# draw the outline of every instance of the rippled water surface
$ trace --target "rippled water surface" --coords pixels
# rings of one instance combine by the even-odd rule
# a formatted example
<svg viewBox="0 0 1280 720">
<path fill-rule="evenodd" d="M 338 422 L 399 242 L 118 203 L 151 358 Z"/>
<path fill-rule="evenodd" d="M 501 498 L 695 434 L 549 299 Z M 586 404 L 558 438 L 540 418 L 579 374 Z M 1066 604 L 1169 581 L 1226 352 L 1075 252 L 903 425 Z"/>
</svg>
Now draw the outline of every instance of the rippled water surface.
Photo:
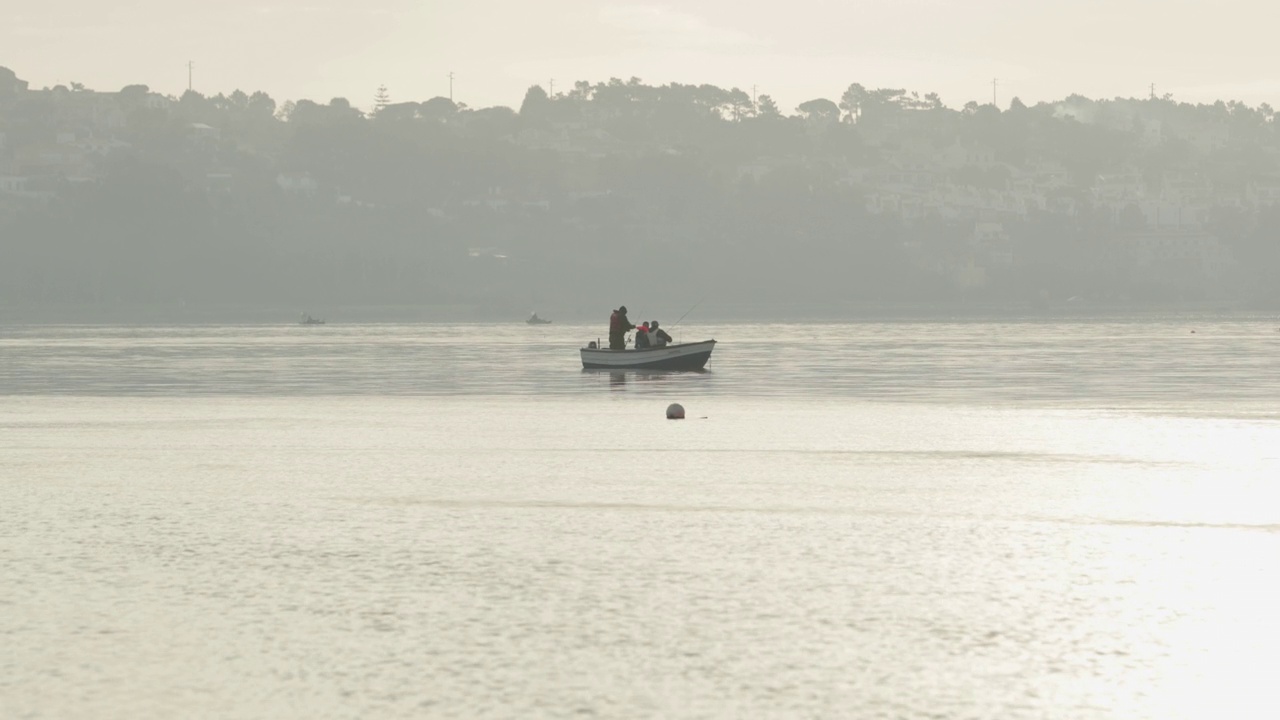
<svg viewBox="0 0 1280 720">
<path fill-rule="evenodd" d="M 684 339 L 719 339 L 708 373 L 583 373 L 575 349 L 600 333 L 596 327 L 419 325 L 192 327 L 0 326 L 0 718 L 273 717 L 713 717 L 1274 718 L 1274 678 L 1280 675 L 1275 579 L 1280 546 L 1280 335 L 1266 319 L 1173 321 L 689 326 Z M 690 420 L 663 420 L 670 401 L 684 403 Z"/>
</svg>

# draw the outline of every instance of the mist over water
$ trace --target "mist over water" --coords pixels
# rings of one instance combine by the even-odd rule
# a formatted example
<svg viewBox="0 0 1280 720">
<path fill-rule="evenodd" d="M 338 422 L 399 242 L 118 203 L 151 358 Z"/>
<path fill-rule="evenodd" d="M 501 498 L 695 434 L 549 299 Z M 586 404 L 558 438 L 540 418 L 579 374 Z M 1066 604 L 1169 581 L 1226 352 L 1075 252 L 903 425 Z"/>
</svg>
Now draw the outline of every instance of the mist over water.
<svg viewBox="0 0 1280 720">
<path fill-rule="evenodd" d="M 6 326 L 0 340 L 0 604 L 0 710 L 15 717 L 261 716 L 282 717 L 596 716 L 1269 718 L 1271 680 L 1280 670 L 1269 576 L 1280 549 L 1277 329 L 1266 319 L 1173 318 L 1157 321 L 691 325 L 682 339 L 719 339 L 708 373 L 583 373 L 575 349 L 603 332 L 594 326 L 453 325 L 201 326 Z M 663 408 L 681 401 L 691 420 L 664 421 Z"/>
<path fill-rule="evenodd" d="M 1228 319 L 1192 316 L 1162 319 L 870 322 L 841 324 L 751 323 L 675 327 L 677 342 L 721 338 L 706 373 L 577 372 L 576 349 L 607 334 L 603 325 L 433 324 L 138 326 L 10 326 L 0 340 L 7 361 L 0 368 L 0 393 L 100 395 L 398 395 L 599 396 L 606 387 L 642 394 L 692 393 L 703 396 L 875 399 L 974 404 L 1179 409 L 1274 413 L 1280 393 L 1280 323 L 1259 315 Z"/>
<path fill-rule="evenodd" d="M 1274 2 L 1108 3 L 1104 22 L 1077 3 L 943 2 L 420 2 L 16 3 L 0 27 L 0 718 L 909 718 L 1273 720 L 1280 659 L 1275 580 L 1280 532 L 1280 135 Z M 607 341 L 611 304 L 624 301 L 683 342 L 717 340 L 705 372 L 584 371 L 578 348 Z M 596 352 L 606 365 L 643 355 Z"/>
</svg>

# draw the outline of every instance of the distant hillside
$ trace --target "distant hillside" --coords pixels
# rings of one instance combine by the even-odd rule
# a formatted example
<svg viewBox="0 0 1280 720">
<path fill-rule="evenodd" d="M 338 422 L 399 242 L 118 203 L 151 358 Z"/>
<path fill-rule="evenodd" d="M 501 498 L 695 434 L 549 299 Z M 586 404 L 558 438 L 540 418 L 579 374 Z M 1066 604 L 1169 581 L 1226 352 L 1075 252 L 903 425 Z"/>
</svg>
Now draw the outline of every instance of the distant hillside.
<svg viewBox="0 0 1280 720">
<path fill-rule="evenodd" d="M 1280 302 L 1280 135 L 1272 108 L 1229 102 L 1193 106 L 1165 98 L 1093 100 L 1075 95 L 1049 104 L 948 108 L 937 95 L 851 85 L 838 96 L 809 100 L 787 114 L 768 97 L 706 85 L 647 85 L 637 79 L 578 84 L 554 96 L 532 87 L 518 107 L 469 108 L 443 97 L 408 103 L 379 87 L 368 113 L 347 100 L 278 102 L 261 92 L 166 97 L 138 84 L 107 93 L 78 86 L 35 89 L 0 67 L 0 306 L 226 306 L 319 308 L 326 305 L 480 307 L 499 313 L 714 296 L 730 302 L 812 306 L 961 301 L 1039 307 L 1074 301 L 1268 303 Z"/>
</svg>

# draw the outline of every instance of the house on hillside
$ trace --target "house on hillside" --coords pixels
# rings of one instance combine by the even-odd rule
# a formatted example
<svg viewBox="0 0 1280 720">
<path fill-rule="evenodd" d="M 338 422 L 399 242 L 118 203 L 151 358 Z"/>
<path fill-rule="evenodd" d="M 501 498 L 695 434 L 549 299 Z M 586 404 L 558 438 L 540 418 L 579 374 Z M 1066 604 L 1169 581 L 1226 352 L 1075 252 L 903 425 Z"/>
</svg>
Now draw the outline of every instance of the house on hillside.
<svg viewBox="0 0 1280 720">
<path fill-rule="evenodd" d="M 52 99 L 56 121 L 60 127 L 82 132 L 109 135 L 126 126 L 127 118 L 119 103 L 118 93 L 106 93 L 89 90 L 72 91 L 60 86 L 46 90 L 30 91 L 31 94 Z"/>
<path fill-rule="evenodd" d="M 503 261 L 507 260 L 509 256 L 505 250 L 494 246 L 489 246 L 485 247 L 468 247 L 468 257 L 472 259 L 481 260 L 490 260 Z"/>
<path fill-rule="evenodd" d="M 85 153 L 74 144 L 37 144 L 23 147 L 15 154 L 14 163 L 19 175 L 40 178 L 55 178 L 82 177 L 87 174 Z"/>
<path fill-rule="evenodd" d="M 1218 150 L 1225 148 L 1230 138 L 1229 126 L 1222 122 L 1215 122 L 1198 128 L 1189 133 L 1188 139 L 1194 148 L 1202 154 L 1206 155 Z"/>
<path fill-rule="evenodd" d="M 110 137 L 106 138 L 92 135 L 86 137 L 77 138 L 72 144 L 88 156 L 106 156 L 113 152 L 130 148 L 130 143 Z"/>
<path fill-rule="evenodd" d="M 891 155 L 887 162 L 875 168 L 872 175 L 878 183 L 888 187 L 918 191 L 928 191 L 938 186 L 943 179 L 939 166 L 930 158 L 920 153 L 908 152 L 901 152 Z"/>
<path fill-rule="evenodd" d="M 310 196 L 317 192 L 319 185 L 311 173 L 303 171 L 280 172 L 276 178 L 276 184 L 285 192 L 291 195 Z"/>
<path fill-rule="evenodd" d="M 29 86 L 28 82 L 20 79 L 8 68 L 0 66 L 0 97 L 26 92 Z"/>
<path fill-rule="evenodd" d="M 1035 189 L 1040 192 L 1049 192 L 1073 187 L 1074 183 L 1071 173 L 1062 165 L 1055 161 L 1044 158 L 1035 158 L 1026 163 L 1024 170 L 1031 177 Z"/>
<path fill-rule="evenodd" d="M 234 188 L 234 173 L 226 168 L 215 168 L 206 172 L 204 178 L 204 189 L 207 194 L 214 195 L 223 195 L 230 194 Z"/>
<path fill-rule="evenodd" d="M 162 110 L 166 111 L 170 109 L 173 103 L 172 99 L 159 93 L 151 92 L 146 95 L 144 102 L 144 106 L 153 110 Z"/>
<path fill-rule="evenodd" d="M 996 165 L 995 151 L 987 146 L 975 143 L 964 143 L 957 137 L 953 143 L 940 151 L 937 158 L 938 163 L 947 170 L 956 170 L 967 167 L 974 167 L 986 169 Z"/>
<path fill-rule="evenodd" d="M 1220 280 L 1234 267 L 1235 261 L 1230 249 L 1213 236 L 1203 232 L 1172 229 L 1153 229 L 1117 234 L 1116 241 L 1118 254 L 1131 265 L 1135 280 L 1179 285 L 1192 289 Z"/>
<path fill-rule="evenodd" d="M 785 168 L 801 168 L 805 165 L 800 159 L 769 156 L 758 156 L 752 161 L 739 164 L 736 169 L 736 181 L 741 182 L 748 179 L 758 183 L 775 171 Z"/>
<path fill-rule="evenodd" d="M 189 123 L 187 126 L 187 133 L 188 137 L 198 140 L 216 140 L 220 138 L 220 130 L 204 123 Z"/>
<path fill-rule="evenodd" d="M 1178 170 L 1164 173 L 1161 178 L 1160 197 L 1161 201 L 1188 203 L 1194 202 L 1201 203 L 1207 203 L 1212 201 L 1215 195 L 1213 185 L 1205 176 L 1198 172 L 1190 170 Z"/>
<path fill-rule="evenodd" d="M 12 210 L 24 203 L 35 201 L 40 202 L 46 202 L 54 197 L 54 193 L 49 188 L 57 181 L 46 178 L 34 178 L 26 176 L 3 173 L 8 173 L 12 170 L 8 168 L 0 168 L 0 208 L 6 207 Z"/>
<path fill-rule="evenodd" d="M 568 152 L 572 146 L 567 133 L 562 130 L 557 130 L 537 128 L 524 128 L 517 133 L 515 139 L 517 144 L 528 149 L 537 150 L 550 150 L 560 152 Z"/>
<path fill-rule="evenodd" d="M 1280 205 L 1280 175 L 1272 175 L 1255 180 L 1250 183 L 1247 190 L 1247 198 L 1256 206 L 1262 207 Z"/>
<path fill-rule="evenodd" d="M 564 154 L 585 156 L 598 158 L 609 154 L 635 148 L 627 144 L 620 143 L 614 136 L 602 128 L 594 127 L 581 120 L 556 122 L 545 128 L 526 128 L 519 131 L 513 137 L 515 143 L 523 147 L 536 150 L 549 150 Z"/>
<path fill-rule="evenodd" d="M 975 224 L 970 241 L 970 246 L 976 254 L 982 257 L 995 267 L 1010 267 L 1014 264 L 1015 256 L 1013 245 L 1010 236 L 1001 222 L 985 221 L 980 221 Z"/>
<path fill-rule="evenodd" d="M 1153 229 L 1159 228 L 1170 229 L 1192 229 L 1199 228 L 1206 219 L 1206 214 L 1204 206 L 1185 202 L 1157 200 L 1146 200 L 1137 204 L 1142 213 L 1146 226 Z"/>
<path fill-rule="evenodd" d="M 1145 147 L 1159 147 L 1164 141 L 1164 126 L 1161 120 L 1155 119 L 1148 119 L 1146 120 L 1136 121 L 1139 125 L 1140 131 L 1139 144 Z"/>
<path fill-rule="evenodd" d="M 0 195 L 19 195 L 27 193 L 30 182 L 29 178 L 22 176 L 0 175 Z"/>
<path fill-rule="evenodd" d="M 971 257 L 965 262 L 952 267 L 949 273 L 952 281 L 960 290 L 976 290 L 985 287 L 988 281 L 986 269 Z"/>
<path fill-rule="evenodd" d="M 1117 172 L 1101 174 L 1096 177 L 1091 189 L 1095 200 L 1102 204 L 1121 202 L 1136 202 L 1145 199 L 1147 193 L 1145 180 L 1140 172 L 1131 168 Z"/>
</svg>

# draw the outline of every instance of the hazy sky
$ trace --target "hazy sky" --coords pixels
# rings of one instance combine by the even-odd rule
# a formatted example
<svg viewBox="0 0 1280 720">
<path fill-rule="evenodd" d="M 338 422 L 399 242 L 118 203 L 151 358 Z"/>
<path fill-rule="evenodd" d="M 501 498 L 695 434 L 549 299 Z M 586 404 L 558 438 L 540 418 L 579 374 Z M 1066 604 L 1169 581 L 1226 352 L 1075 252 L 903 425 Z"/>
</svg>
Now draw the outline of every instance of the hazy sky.
<svg viewBox="0 0 1280 720">
<path fill-rule="evenodd" d="M 135 82 L 175 95 L 186 88 L 188 59 L 195 62 L 195 89 L 208 93 L 263 89 L 278 100 L 343 96 L 362 107 L 370 105 L 377 85 L 386 83 L 394 100 L 422 100 L 449 92 L 448 72 L 455 72 L 454 98 L 474 106 L 520 104 L 525 88 L 555 79 L 557 91 L 576 81 L 638 76 L 648 83 L 705 82 L 773 95 L 786 111 L 812 96 L 836 99 L 849 83 L 937 92 L 954 108 L 971 99 L 990 102 L 992 77 L 999 78 L 999 102 L 1003 107 L 1014 94 L 1031 103 L 1076 92 L 1093 97 L 1146 95 L 1150 83 L 1182 100 L 1240 99 L 1280 106 L 1280 6 L 1271 0 L 937 0 L 685 0 L 676 3 L 635 0 L 151 0 L 0 0 L 0 61 L 37 87 L 75 81 L 110 91 Z"/>
</svg>

